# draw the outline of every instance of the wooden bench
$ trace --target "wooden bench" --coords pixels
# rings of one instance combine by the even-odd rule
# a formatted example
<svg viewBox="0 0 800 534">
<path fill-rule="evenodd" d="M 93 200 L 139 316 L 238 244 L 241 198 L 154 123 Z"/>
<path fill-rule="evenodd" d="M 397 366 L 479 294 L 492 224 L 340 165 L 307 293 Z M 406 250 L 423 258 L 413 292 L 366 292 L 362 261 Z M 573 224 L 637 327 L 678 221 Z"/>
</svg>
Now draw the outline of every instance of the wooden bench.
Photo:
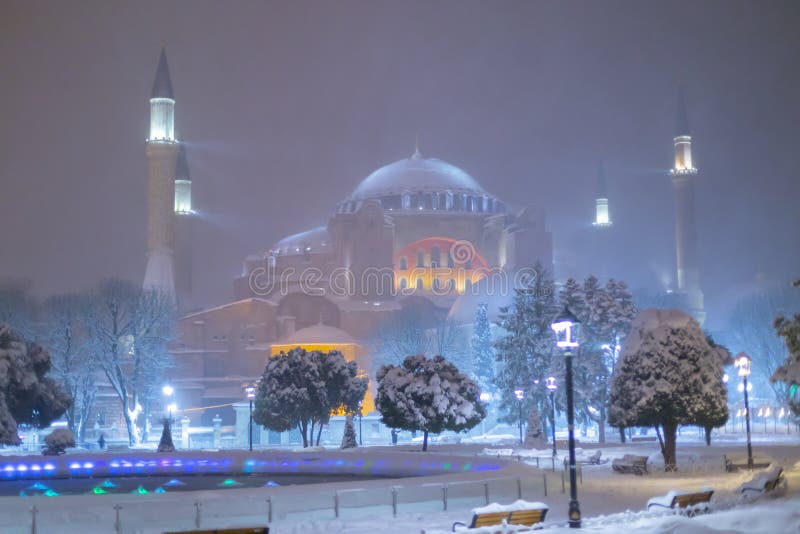
<svg viewBox="0 0 800 534">
<path fill-rule="evenodd" d="M 536 506 L 532 503 L 526 503 L 522 506 L 523 500 L 507 506 L 490 505 L 489 507 L 483 507 L 489 511 L 484 511 L 480 508 L 474 510 L 473 516 L 469 525 L 461 522 L 455 522 L 452 527 L 452 531 L 456 533 L 456 528 L 459 526 L 471 529 L 485 527 L 509 525 L 519 525 L 531 527 L 544 521 L 548 508 L 540 503 Z M 495 512 L 494 508 L 501 508 Z"/>
<path fill-rule="evenodd" d="M 631 442 L 653 442 L 657 441 L 657 437 L 653 436 L 634 436 L 631 438 Z"/>
<path fill-rule="evenodd" d="M 643 475 L 648 473 L 647 466 L 647 461 L 648 457 L 644 456 L 632 455 L 626 454 L 620 459 L 614 459 L 612 463 L 612 468 L 616 473 Z"/>
<path fill-rule="evenodd" d="M 736 472 L 741 470 L 745 470 L 749 469 L 746 459 L 744 460 L 739 460 L 735 461 L 727 457 L 727 455 L 723 455 L 724 460 L 725 464 L 725 468 L 727 472 Z M 754 462 L 752 466 L 753 469 L 763 469 L 767 468 L 771 464 L 768 462 Z"/>
<path fill-rule="evenodd" d="M 209 529 L 203 530 L 175 531 L 166 532 L 163 534 L 269 534 L 269 527 L 240 527 L 236 528 Z"/>
<path fill-rule="evenodd" d="M 742 485 L 740 490 L 743 497 L 749 497 L 756 495 L 770 494 L 783 487 L 785 480 L 782 467 L 776 466 L 774 468 L 757 476 L 752 480 Z"/>
<path fill-rule="evenodd" d="M 705 489 L 697 492 L 678 492 L 674 491 L 669 493 L 663 497 L 657 497 L 649 500 L 647 506 L 648 510 L 655 507 L 660 507 L 678 510 L 690 517 L 694 516 L 698 513 L 703 513 L 709 511 L 710 507 L 710 501 L 714 491 L 713 489 Z"/>
</svg>

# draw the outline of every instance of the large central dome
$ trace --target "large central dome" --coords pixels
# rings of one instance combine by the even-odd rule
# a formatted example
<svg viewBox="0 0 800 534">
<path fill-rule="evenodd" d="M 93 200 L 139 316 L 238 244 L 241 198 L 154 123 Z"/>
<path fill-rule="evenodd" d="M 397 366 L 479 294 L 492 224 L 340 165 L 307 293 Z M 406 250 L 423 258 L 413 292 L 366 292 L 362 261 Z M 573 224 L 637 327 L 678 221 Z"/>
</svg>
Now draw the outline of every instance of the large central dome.
<svg viewBox="0 0 800 534">
<path fill-rule="evenodd" d="M 460 193 L 476 193 L 484 195 L 485 191 L 476 180 L 460 168 L 441 160 L 434 158 L 424 158 L 417 152 L 412 157 L 400 160 L 379 168 L 362 181 L 350 196 L 351 200 L 361 200 L 412 191 L 442 191 L 449 190 Z"/>
<path fill-rule="evenodd" d="M 494 196 L 490 194 L 471 176 L 461 169 L 447 162 L 434 158 L 425 158 L 417 151 L 411 157 L 394 162 L 378 169 L 365 178 L 347 199 L 336 208 L 338 213 L 354 212 L 362 202 L 368 200 L 377 200 L 387 210 L 442 211 L 451 211 L 481 213 L 494 213 L 504 211 L 504 206 Z"/>
</svg>

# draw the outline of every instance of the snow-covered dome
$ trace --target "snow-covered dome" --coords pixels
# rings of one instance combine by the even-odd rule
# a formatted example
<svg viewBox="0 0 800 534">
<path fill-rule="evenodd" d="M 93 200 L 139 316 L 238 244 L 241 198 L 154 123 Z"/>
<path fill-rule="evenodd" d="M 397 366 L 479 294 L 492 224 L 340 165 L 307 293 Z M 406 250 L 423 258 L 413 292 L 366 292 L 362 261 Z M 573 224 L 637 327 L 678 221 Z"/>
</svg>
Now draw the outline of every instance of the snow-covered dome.
<svg viewBox="0 0 800 534">
<path fill-rule="evenodd" d="M 364 179 L 347 199 L 337 207 L 337 213 L 355 212 L 364 200 L 378 200 L 385 209 L 397 210 L 455 211 L 481 213 L 492 213 L 505 210 L 504 206 L 492 195 L 487 192 L 475 179 L 463 170 L 447 162 L 434 158 L 425 158 L 417 151 L 411 157 L 394 162 L 379 168 Z"/>
<path fill-rule="evenodd" d="M 282 339 L 277 343 L 280 345 L 291 345 L 324 344 L 328 345 L 357 344 L 358 342 L 348 333 L 338 328 L 329 325 L 321 324 L 317 324 L 296 331 Z"/>
<path fill-rule="evenodd" d="M 331 246 L 330 238 L 326 227 L 322 226 L 307 231 L 287 236 L 276 243 L 269 252 L 273 255 L 317 254 L 330 252 Z"/>
<path fill-rule="evenodd" d="M 425 158 L 416 152 L 412 157 L 400 160 L 379 168 L 362 181 L 352 194 L 350 199 L 363 199 L 376 198 L 389 194 L 400 194 L 406 191 L 438 191 L 451 190 L 455 192 L 466 192 L 482 194 L 487 193 L 474 178 L 461 169 L 451 164 L 436 158 Z"/>
</svg>

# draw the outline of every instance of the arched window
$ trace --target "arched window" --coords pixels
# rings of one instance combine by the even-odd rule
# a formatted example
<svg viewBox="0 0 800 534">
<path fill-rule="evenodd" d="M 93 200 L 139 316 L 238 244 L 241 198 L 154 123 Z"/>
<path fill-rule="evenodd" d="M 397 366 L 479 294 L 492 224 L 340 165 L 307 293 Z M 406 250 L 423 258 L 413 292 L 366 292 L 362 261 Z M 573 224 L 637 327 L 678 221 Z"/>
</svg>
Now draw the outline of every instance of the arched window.
<svg viewBox="0 0 800 534">
<path fill-rule="evenodd" d="M 400 280 L 400 289 L 403 290 L 407 288 L 407 280 L 405 277 L 401 277 Z"/>
<path fill-rule="evenodd" d="M 423 280 L 421 277 L 416 279 L 416 289 L 418 290 L 422 290 L 423 288 Z"/>
<path fill-rule="evenodd" d="M 408 268 L 408 262 L 406 257 L 402 256 L 399 260 L 399 269 L 402 270 L 407 270 Z"/>
<path fill-rule="evenodd" d="M 440 250 L 438 246 L 433 246 L 430 251 L 431 257 L 431 262 L 430 266 L 433 268 L 436 268 L 440 266 Z"/>
<path fill-rule="evenodd" d="M 445 210 L 450 211 L 454 209 L 453 204 L 454 204 L 454 200 L 453 193 L 449 191 L 446 192 L 445 201 Z"/>
<path fill-rule="evenodd" d="M 402 195 L 402 208 L 405 209 L 410 209 L 411 205 L 411 197 L 410 193 L 406 192 L 405 191 Z"/>
<path fill-rule="evenodd" d="M 417 254 L 417 260 L 416 267 L 424 267 L 424 252 L 422 251 L 418 251 Z"/>
</svg>

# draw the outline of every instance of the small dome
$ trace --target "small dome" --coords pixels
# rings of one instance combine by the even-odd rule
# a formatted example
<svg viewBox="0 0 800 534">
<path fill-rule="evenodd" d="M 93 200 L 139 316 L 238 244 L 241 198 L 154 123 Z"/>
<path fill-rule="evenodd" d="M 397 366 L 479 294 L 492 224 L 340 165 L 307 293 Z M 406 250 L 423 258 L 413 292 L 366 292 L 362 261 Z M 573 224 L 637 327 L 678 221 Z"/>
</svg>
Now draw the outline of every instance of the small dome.
<svg viewBox="0 0 800 534">
<path fill-rule="evenodd" d="M 296 345 L 298 346 L 316 344 L 336 345 L 347 344 L 357 344 L 358 342 L 348 333 L 338 328 L 323 324 L 317 324 L 296 331 L 280 340 L 276 345 Z"/>
<path fill-rule="evenodd" d="M 434 158 L 423 158 L 416 152 L 412 157 L 400 160 L 380 168 L 363 180 L 350 196 L 349 200 L 361 200 L 412 191 L 445 191 L 473 193 L 481 195 L 487 194 L 477 181 L 463 170 L 444 161 Z"/>
<path fill-rule="evenodd" d="M 326 253 L 330 251 L 330 238 L 326 227 L 322 226 L 310 230 L 285 237 L 275 244 L 269 252 L 272 255 L 289 255 Z"/>
</svg>

